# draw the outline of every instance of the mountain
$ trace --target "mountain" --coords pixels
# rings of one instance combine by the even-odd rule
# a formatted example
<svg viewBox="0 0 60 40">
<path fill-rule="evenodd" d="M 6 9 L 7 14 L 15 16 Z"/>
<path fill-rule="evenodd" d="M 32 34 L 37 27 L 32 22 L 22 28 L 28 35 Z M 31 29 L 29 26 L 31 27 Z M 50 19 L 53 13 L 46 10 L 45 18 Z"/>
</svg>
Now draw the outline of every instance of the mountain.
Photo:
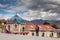
<svg viewBox="0 0 60 40">
<path fill-rule="evenodd" d="M 28 24 L 43 24 L 45 20 L 39 19 L 41 20 L 36 20 L 28 21 L 24 21 Z"/>
<path fill-rule="evenodd" d="M 50 23 L 51 24 L 56 24 L 60 29 L 60 20 L 56 21 L 58 20 L 46 20 L 39 19 L 35 20 L 29 21 L 24 21 L 28 24 L 42 24 L 46 21 Z"/>
</svg>

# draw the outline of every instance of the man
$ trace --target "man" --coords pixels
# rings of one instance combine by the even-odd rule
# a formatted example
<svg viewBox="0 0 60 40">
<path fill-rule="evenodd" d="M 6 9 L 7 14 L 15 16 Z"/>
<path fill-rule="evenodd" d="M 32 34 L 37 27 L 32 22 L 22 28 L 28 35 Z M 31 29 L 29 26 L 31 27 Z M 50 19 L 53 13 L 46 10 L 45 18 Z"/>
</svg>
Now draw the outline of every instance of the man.
<svg viewBox="0 0 60 40">
<path fill-rule="evenodd" d="M 36 36 L 39 36 L 39 29 L 38 25 L 37 24 L 35 28 L 36 34 Z"/>
</svg>

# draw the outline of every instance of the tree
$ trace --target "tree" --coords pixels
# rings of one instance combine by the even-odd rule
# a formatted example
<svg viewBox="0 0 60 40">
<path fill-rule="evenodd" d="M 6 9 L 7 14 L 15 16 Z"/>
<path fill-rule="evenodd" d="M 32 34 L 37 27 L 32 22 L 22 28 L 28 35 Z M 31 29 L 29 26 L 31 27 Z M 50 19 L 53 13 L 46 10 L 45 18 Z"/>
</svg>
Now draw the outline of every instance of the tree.
<svg viewBox="0 0 60 40">
<path fill-rule="evenodd" d="M 58 29 L 57 25 L 56 24 L 52 24 L 52 27 L 56 29 Z"/>
<path fill-rule="evenodd" d="M 50 25 L 50 23 L 46 21 L 42 24 L 45 24 Z"/>
<path fill-rule="evenodd" d="M 50 23 L 46 21 L 42 24 L 48 25 L 51 25 L 53 28 L 58 29 L 57 25 L 52 23 L 50 24 Z"/>
</svg>

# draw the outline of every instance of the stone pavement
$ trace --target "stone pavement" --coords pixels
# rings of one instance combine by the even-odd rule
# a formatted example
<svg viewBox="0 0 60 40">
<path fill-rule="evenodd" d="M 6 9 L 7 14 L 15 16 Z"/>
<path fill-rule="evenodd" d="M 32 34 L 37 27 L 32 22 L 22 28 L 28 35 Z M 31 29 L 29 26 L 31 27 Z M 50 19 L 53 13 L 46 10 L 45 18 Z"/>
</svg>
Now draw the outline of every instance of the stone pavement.
<svg viewBox="0 0 60 40">
<path fill-rule="evenodd" d="M 19 35 L 11 34 L 0 34 L 0 40 L 60 40 L 60 38 L 53 38 L 43 37 L 31 36 L 26 36 L 25 34 L 25 36 L 18 34 Z"/>
</svg>

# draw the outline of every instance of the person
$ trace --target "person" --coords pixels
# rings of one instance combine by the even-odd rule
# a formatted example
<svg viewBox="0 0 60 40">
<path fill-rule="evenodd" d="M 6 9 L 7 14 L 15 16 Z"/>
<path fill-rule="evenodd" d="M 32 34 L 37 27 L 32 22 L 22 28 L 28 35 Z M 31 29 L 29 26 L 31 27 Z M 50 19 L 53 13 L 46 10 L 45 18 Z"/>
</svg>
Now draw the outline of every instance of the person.
<svg viewBox="0 0 60 40">
<path fill-rule="evenodd" d="M 42 34 L 42 37 L 44 37 L 44 31 Z"/>
<path fill-rule="evenodd" d="M 39 36 L 39 28 L 37 24 L 35 28 L 36 32 L 36 36 Z"/>
</svg>

